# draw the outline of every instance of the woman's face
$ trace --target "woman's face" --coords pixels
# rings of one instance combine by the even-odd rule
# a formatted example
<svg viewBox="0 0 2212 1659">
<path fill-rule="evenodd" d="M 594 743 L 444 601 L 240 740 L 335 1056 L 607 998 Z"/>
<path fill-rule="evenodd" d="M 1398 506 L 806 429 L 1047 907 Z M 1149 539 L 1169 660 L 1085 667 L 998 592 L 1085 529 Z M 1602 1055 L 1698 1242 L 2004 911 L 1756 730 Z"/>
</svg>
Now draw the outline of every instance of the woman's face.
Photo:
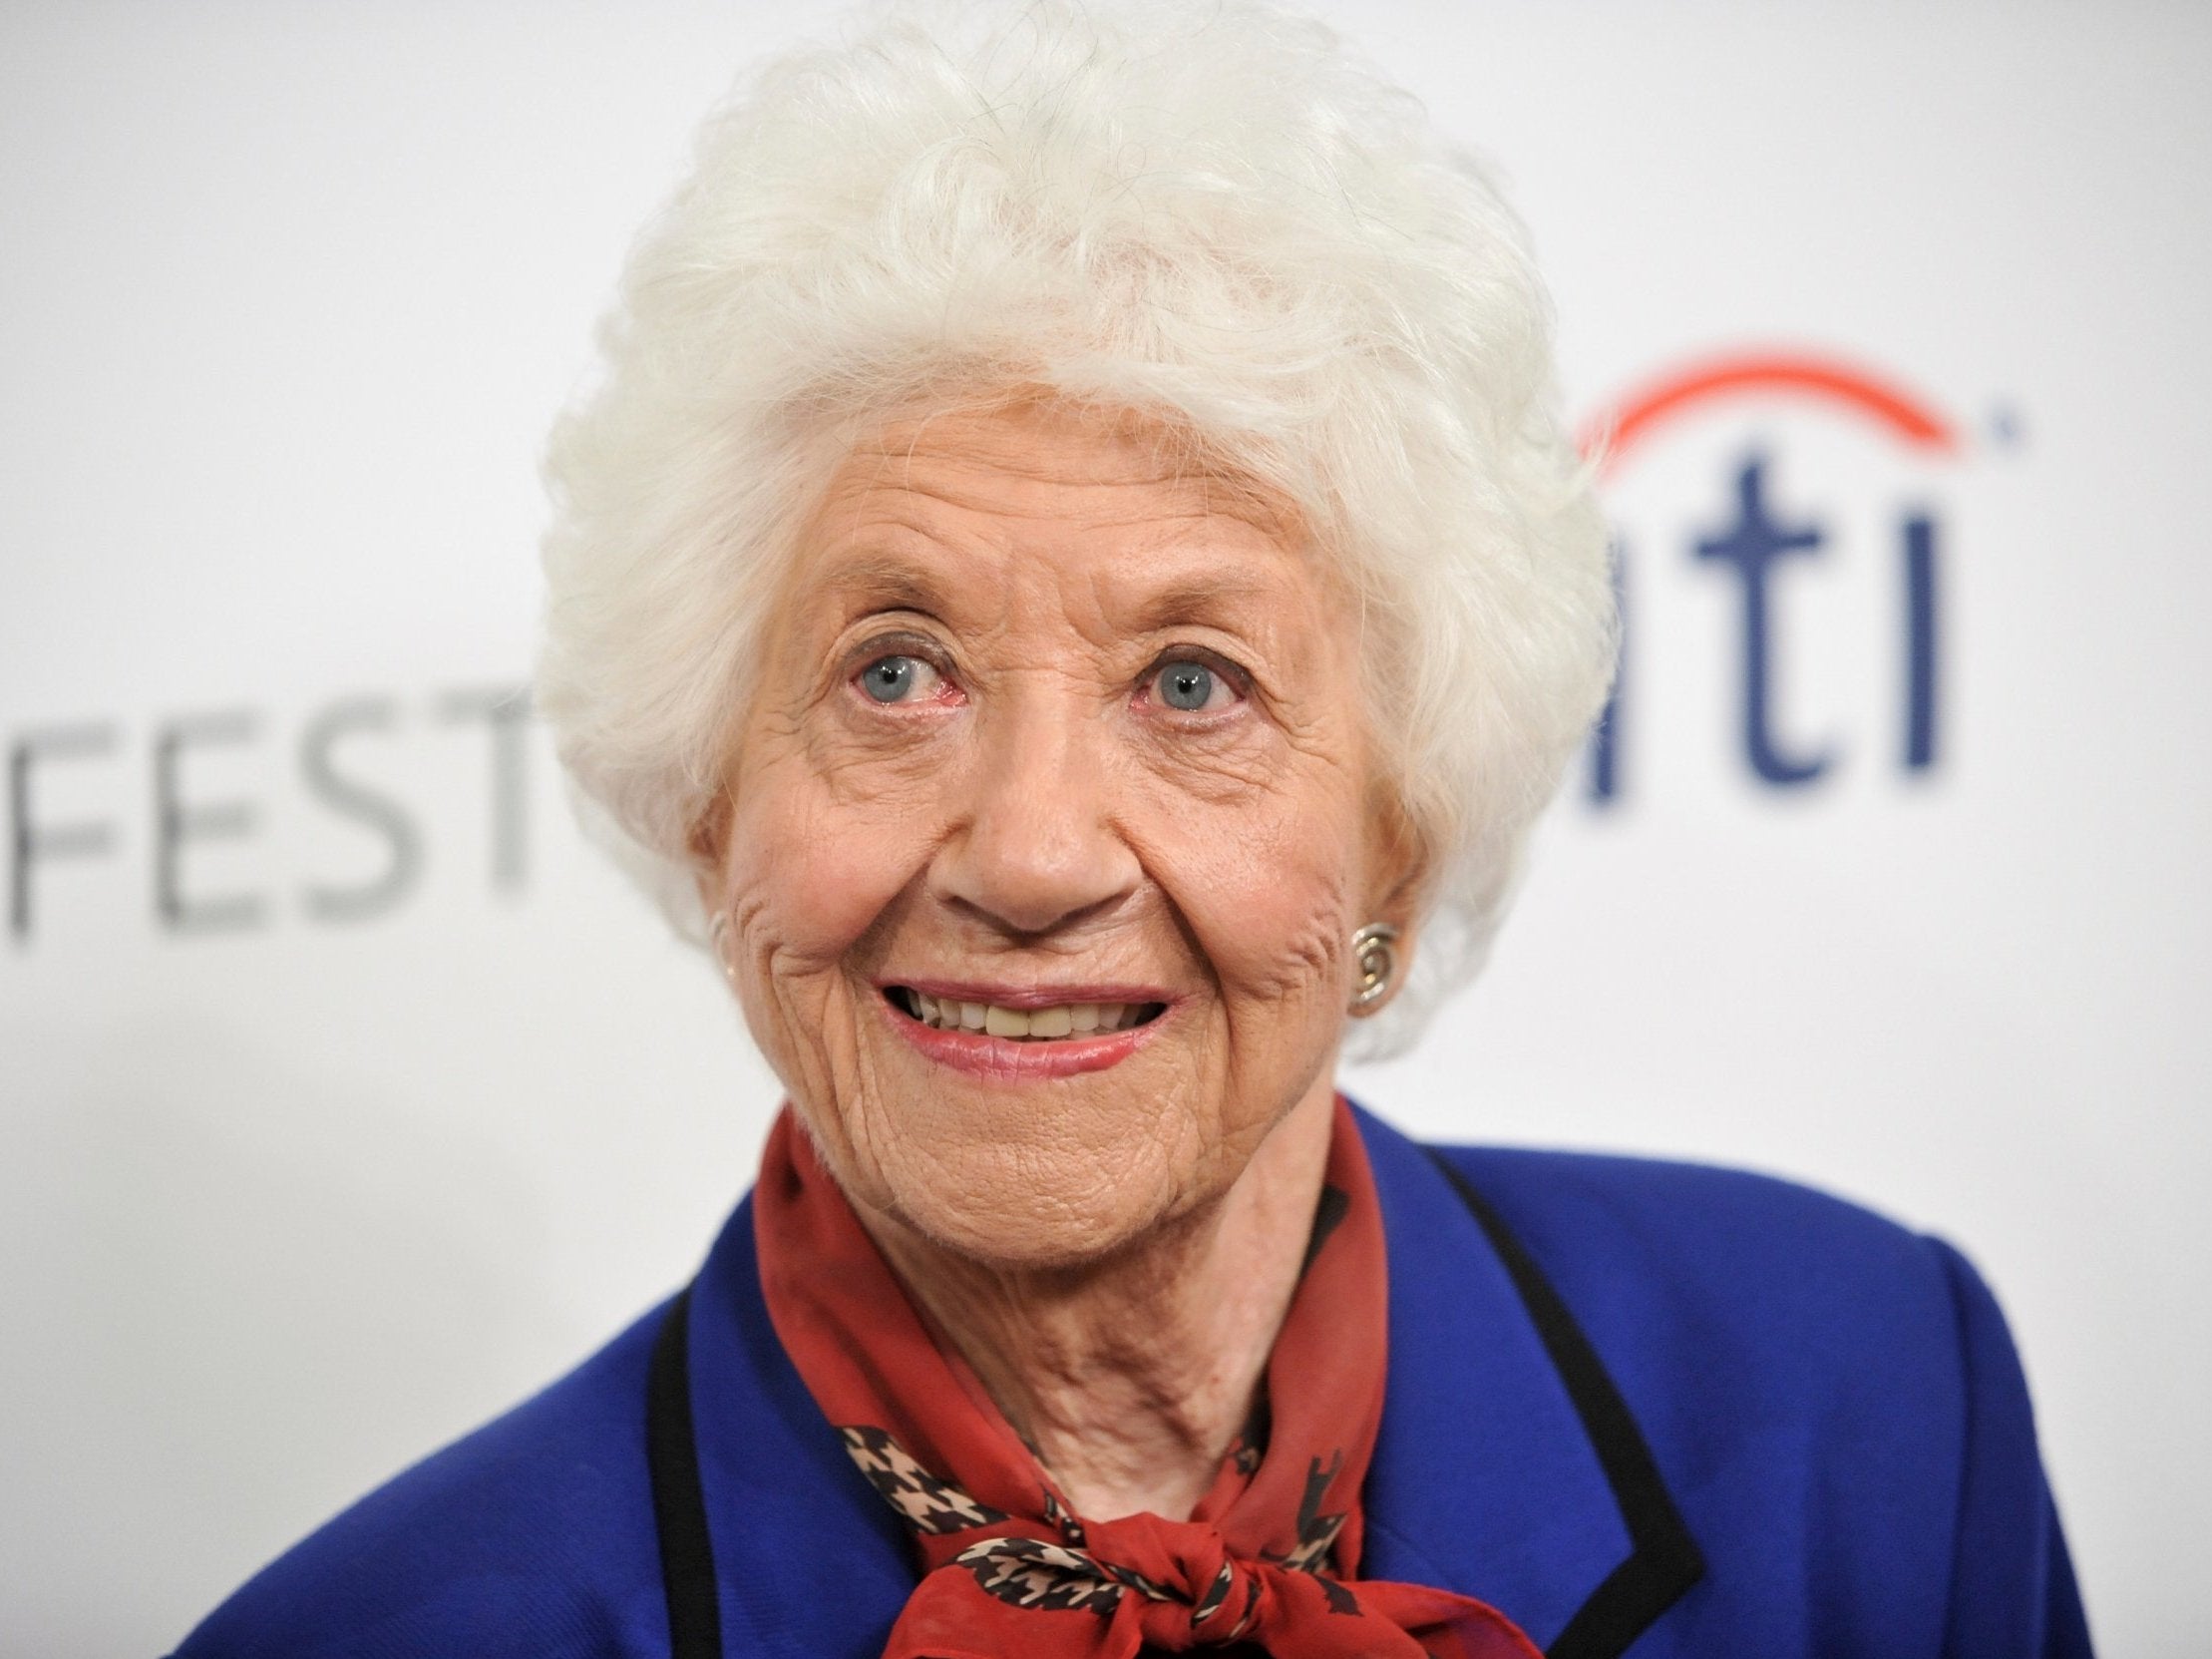
<svg viewBox="0 0 2212 1659">
<path fill-rule="evenodd" d="M 729 916 L 724 953 L 751 1028 L 853 1199 L 976 1260 L 1010 1267 L 1080 1264 L 1227 1192 L 1272 1128 L 1299 1103 L 1327 1090 L 1353 974 L 1347 938 L 1404 885 L 1372 803 L 1351 603 L 1302 545 L 1295 521 L 1179 465 L 1154 433 L 1030 404 L 896 426 L 846 459 L 801 538 L 733 747 L 725 812 L 705 829 L 707 902 Z"/>
</svg>

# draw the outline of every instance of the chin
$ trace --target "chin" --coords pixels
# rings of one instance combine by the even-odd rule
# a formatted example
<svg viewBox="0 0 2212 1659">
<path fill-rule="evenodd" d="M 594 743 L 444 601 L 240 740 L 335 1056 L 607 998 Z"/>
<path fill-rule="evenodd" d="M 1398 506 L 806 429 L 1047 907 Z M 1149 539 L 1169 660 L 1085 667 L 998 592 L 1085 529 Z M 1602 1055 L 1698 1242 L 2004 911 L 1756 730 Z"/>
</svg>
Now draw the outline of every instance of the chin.
<svg viewBox="0 0 2212 1659">
<path fill-rule="evenodd" d="M 894 1215 L 929 1244 L 980 1265 L 1004 1271 L 1076 1270 L 1114 1260 L 1204 1202 L 1211 1188 L 1204 1171 L 1158 1155 L 1161 1141 L 1140 1131 L 1124 1137 L 1119 1155 L 1105 1156 L 1073 1135 L 1063 1142 L 1043 1142 L 1033 1132 L 1012 1145 L 996 1140 L 924 1148 L 909 1143 L 897 1167 L 881 1171 Z M 1132 1158 L 1126 1149 L 1131 1142 L 1155 1148 L 1155 1156 Z"/>
</svg>

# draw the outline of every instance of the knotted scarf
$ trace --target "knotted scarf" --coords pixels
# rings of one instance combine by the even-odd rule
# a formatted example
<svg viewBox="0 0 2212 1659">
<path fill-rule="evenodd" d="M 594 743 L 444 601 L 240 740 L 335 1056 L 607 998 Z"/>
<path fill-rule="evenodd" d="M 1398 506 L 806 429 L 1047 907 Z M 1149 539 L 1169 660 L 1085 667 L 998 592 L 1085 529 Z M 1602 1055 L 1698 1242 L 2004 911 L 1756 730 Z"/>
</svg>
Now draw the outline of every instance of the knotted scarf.
<svg viewBox="0 0 2212 1659">
<path fill-rule="evenodd" d="M 1211 1487 L 1186 1522 L 1145 1512 L 1100 1522 L 1079 1516 L 956 1354 L 941 1353 L 787 1107 L 770 1134 L 754 1204 L 762 1288 L 777 1333 L 809 1390 L 863 1473 L 913 1530 L 923 1574 L 892 1632 L 884 1659 L 1133 1659 L 1142 1653 L 1239 1646 L 1287 1659 L 1541 1659 L 1526 1635 L 1487 1603 L 1440 1589 L 1356 1578 L 1362 1539 L 1361 1490 L 1381 1417 L 1386 1361 L 1386 1264 L 1380 1214 L 1363 1147 L 1346 1102 L 1337 1099 L 1323 1193 L 1302 1274 L 1266 1369 L 1264 1418 L 1234 1444 Z"/>
</svg>

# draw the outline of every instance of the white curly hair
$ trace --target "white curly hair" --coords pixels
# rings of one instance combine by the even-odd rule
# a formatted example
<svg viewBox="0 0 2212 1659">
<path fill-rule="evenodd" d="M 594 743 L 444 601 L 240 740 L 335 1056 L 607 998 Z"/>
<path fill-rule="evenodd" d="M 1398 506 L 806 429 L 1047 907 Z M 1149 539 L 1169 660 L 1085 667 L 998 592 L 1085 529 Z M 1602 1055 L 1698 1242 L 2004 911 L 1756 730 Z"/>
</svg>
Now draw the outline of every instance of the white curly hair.
<svg viewBox="0 0 2212 1659">
<path fill-rule="evenodd" d="M 600 336 L 603 370 L 555 426 L 547 463 L 555 513 L 543 547 L 550 599 L 535 698 L 591 818 L 688 938 L 703 937 L 693 834 L 721 788 L 726 745 L 782 562 L 838 455 L 893 416 L 1021 386 L 1189 433 L 1214 463 L 1289 497 L 1360 599 L 1370 730 L 1428 870 L 1410 980 L 1359 1044 L 1376 1054 L 1404 1046 L 1444 995 L 1478 970 L 1507 903 L 1527 833 L 1607 694 L 1617 633 L 1606 525 L 1555 404 L 1549 307 L 1522 226 L 1479 165 L 1436 130 L 1423 109 L 1321 24 L 1258 1 L 1042 0 L 890 7 L 840 47 L 802 50 L 760 67 L 703 126 L 689 177 L 640 237 Z"/>
</svg>

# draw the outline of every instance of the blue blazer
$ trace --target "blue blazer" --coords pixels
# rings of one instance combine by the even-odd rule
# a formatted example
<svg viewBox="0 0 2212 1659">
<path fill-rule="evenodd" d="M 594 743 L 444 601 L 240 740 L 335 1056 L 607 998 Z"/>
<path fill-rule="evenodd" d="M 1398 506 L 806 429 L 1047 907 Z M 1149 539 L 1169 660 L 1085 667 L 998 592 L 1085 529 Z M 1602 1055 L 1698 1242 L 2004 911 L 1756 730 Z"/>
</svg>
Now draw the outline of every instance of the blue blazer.
<svg viewBox="0 0 2212 1659">
<path fill-rule="evenodd" d="M 1366 1489 L 1365 1575 L 1448 1587 L 1499 1606 L 1554 1658 L 2068 1659 L 2091 1651 L 2070 1566 L 2041 1467 L 2023 1376 L 1996 1303 L 1958 1252 L 1826 1196 L 1762 1177 L 1678 1164 L 1548 1152 L 1422 1147 L 1361 1112 L 1390 1254 L 1389 1367 L 1384 1416 Z M 876 1659 L 917 1574 L 899 1521 L 850 1461 L 777 1342 L 759 1292 L 749 1199 L 728 1222 L 693 1287 L 538 1397 L 401 1475 L 308 1537 L 233 1595 L 176 1650 L 180 1659 L 664 1659 L 674 1652 L 784 1659 Z"/>
</svg>

